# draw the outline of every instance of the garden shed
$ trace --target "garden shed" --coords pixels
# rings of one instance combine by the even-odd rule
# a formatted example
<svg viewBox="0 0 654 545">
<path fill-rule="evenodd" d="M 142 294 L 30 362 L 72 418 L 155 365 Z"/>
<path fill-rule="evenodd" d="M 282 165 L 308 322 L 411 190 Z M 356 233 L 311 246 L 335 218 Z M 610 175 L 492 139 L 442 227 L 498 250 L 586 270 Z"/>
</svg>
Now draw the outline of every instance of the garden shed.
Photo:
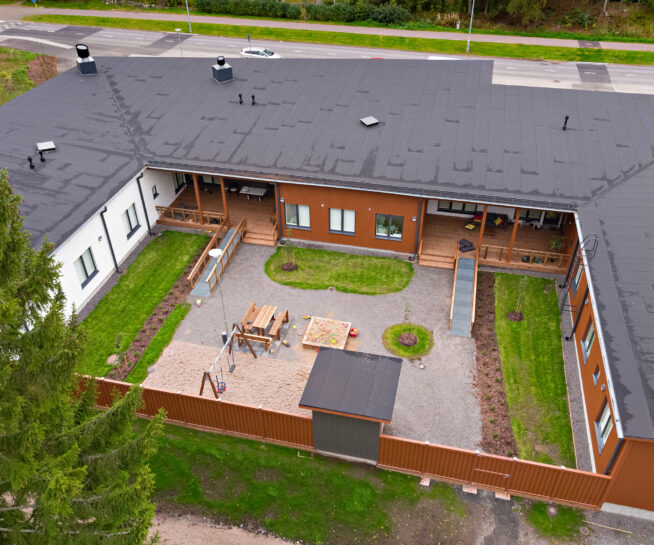
<svg viewBox="0 0 654 545">
<path fill-rule="evenodd" d="M 402 363 L 402 358 L 383 356 L 331 348 L 320 348 L 300 401 L 300 407 L 313 411 L 313 438 L 315 450 L 326 453 L 369 462 L 377 462 L 380 435 L 384 423 L 391 423 Z"/>
</svg>

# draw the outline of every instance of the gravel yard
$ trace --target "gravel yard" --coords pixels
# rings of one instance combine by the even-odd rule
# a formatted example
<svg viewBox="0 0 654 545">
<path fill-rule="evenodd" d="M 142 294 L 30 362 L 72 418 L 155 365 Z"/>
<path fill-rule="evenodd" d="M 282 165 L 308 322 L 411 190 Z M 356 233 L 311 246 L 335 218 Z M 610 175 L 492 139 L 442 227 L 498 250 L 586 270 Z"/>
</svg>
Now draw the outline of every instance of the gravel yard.
<svg viewBox="0 0 654 545">
<path fill-rule="evenodd" d="M 261 345 L 256 345 L 257 353 L 262 356 L 256 363 L 265 372 L 260 382 L 253 373 L 246 381 L 247 399 L 239 397 L 240 402 L 288 411 L 296 405 L 306 380 L 297 368 L 307 362 L 310 367 L 316 352 L 299 344 L 308 322 L 303 316 L 317 316 L 351 322 L 359 331 L 359 337 L 348 339 L 345 349 L 386 355 L 381 336 L 386 327 L 402 321 L 408 303 L 410 320 L 433 330 L 435 344 L 431 353 L 420 361 L 405 361 L 401 373 L 392 424 L 384 426 L 385 433 L 407 438 L 472 449 L 476 447 L 481 438 L 480 410 L 472 388 L 475 363 L 474 343 L 471 339 L 451 336 L 447 330 L 452 284 L 452 271 L 416 267 L 414 277 L 407 288 L 397 293 L 372 296 L 343 293 L 331 290 L 303 290 L 276 284 L 264 274 L 264 264 L 275 248 L 244 244 L 240 247 L 221 280 L 228 325 L 240 320 L 253 302 L 260 306 L 271 303 L 281 311 L 288 309 L 290 321 L 282 330 L 282 339 L 289 340 L 290 348 L 275 342 L 272 347 L 274 354 L 264 353 Z M 219 293 L 217 289 L 198 306 L 190 299 L 194 306 L 175 334 L 174 342 L 166 351 L 145 384 L 167 384 L 168 389 L 198 393 L 203 370 L 208 369 L 222 344 L 220 333 L 225 328 Z M 156 375 L 165 376 L 165 366 L 175 366 L 175 358 L 184 365 L 184 372 L 176 371 L 174 380 L 160 382 Z M 279 391 L 281 399 L 276 402 L 269 374 L 272 370 L 281 372 L 272 382 L 288 381 Z M 189 353 L 197 352 L 198 356 L 180 357 L 178 343 L 197 345 Z M 228 390 L 236 391 L 240 368 L 238 362 L 234 376 L 226 376 Z M 247 350 L 244 345 L 238 350 L 237 359 Z M 296 379 L 299 384 L 289 386 Z"/>
</svg>

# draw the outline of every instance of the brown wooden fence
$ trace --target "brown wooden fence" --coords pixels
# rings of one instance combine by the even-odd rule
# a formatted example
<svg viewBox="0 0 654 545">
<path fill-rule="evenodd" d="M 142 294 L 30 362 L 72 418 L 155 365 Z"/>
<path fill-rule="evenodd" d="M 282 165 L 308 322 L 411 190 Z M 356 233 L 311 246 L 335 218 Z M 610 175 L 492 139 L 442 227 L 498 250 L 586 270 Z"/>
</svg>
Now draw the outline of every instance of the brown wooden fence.
<svg viewBox="0 0 654 545">
<path fill-rule="evenodd" d="M 572 505 L 586 508 L 599 509 L 603 503 L 606 491 L 611 480 L 609 476 L 528 461 L 492 455 L 382 435 L 380 439 L 378 466 L 388 469 L 428 476 L 457 483 L 476 485 L 483 488 L 536 499 Z"/>
<path fill-rule="evenodd" d="M 185 394 L 147 388 L 143 388 L 144 407 L 138 412 L 145 416 L 154 416 L 161 407 L 165 408 L 168 420 L 189 425 L 202 427 L 221 432 L 279 443 L 296 447 L 313 449 L 312 418 L 280 412 Z M 131 385 L 126 383 L 106 379 L 98 380 L 98 406 L 107 407 L 112 404 L 114 390 L 125 393 Z"/>
<path fill-rule="evenodd" d="M 394 437 L 381 434 L 377 466 L 382 468 L 497 491 L 535 499 L 599 510 L 604 501 L 612 478 L 605 475 L 488 454 Z M 308 450 L 313 450 L 312 418 L 185 394 L 143 388 L 144 407 L 139 411 L 143 416 L 154 416 L 162 406 L 167 412 L 167 417 L 170 421 L 235 435 L 278 443 Z M 114 389 L 124 394 L 132 385 L 102 378 L 98 383 L 98 405 L 104 407 L 111 406 Z"/>
</svg>

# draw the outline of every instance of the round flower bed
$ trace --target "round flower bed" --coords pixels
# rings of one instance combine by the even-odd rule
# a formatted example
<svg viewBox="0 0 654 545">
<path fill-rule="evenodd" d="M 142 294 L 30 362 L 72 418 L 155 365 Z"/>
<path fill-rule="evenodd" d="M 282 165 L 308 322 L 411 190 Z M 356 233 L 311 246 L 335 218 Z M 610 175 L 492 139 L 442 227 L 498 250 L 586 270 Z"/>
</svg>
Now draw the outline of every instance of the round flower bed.
<svg viewBox="0 0 654 545">
<path fill-rule="evenodd" d="M 402 323 L 388 327 L 384 332 L 382 337 L 385 348 L 394 355 L 409 359 L 415 359 L 423 356 L 429 353 L 433 346 L 433 336 L 432 332 L 417 324 L 407 323 Z"/>
</svg>

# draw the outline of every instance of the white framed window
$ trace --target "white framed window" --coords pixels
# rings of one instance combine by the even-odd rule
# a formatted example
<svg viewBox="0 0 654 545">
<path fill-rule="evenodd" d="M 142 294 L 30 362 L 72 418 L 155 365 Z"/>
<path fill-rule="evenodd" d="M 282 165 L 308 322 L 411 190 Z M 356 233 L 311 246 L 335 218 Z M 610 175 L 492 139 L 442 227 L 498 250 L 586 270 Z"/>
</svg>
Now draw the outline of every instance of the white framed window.
<svg viewBox="0 0 654 545">
<path fill-rule="evenodd" d="M 593 378 L 594 385 L 597 386 L 599 380 L 600 374 L 600 368 L 598 364 L 592 376 Z"/>
<path fill-rule="evenodd" d="M 74 265 L 82 288 L 84 288 L 98 272 L 91 249 L 89 246 L 80 257 L 75 260 Z"/>
<path fill-rule="evenodd" d="M 175 193 L 178 193 L 186 184 L 186 180 L 184 174 L 176 172 L 172 173 L 173 177 L 174 187 Z"/>
<path fill-rule="evenodd" d="M 159 196 L 159 192 L 158 192 L 156 184 L 152 186 L 152 191 L 153 199 L 155 199 Z"/>
<path fill-rule="evenodd" d="M 329 213 L 329 232 L 348 234 L 352 235 L 355 234 L 355 210 L 350 210 L 330 208 Z"/>
<path fill-rule="evenodd" d="M 603 448 L 607 441 L 613 426 L 613 422 L 611 416 L 610 409 L 608 401 L 605 401 L 601 414 L 598 420 L 595 421 L 596 437 L 598 445 L 598 450 L 601 455 Z"/>
<path fill-rule="evenodd" d="M 581 342 L 583 355 L 584 359 L 584 363 L 586 363 L 588 357 L 591 349 L 595 340 L 595 331 L 593 322 L 591 321 L 585 335 Z"/>
<path fill-rule="evenodd" d="M 578 289 L 579 284 L 580 284 L 583 273 L 583 263 L 580 261 L 577 266 L 577 269 L 574 276 L 572 285 L 573 287 L 573 293 L 577 294 L 576 293 Z"/>
<path fill-rule="evenodd" d="M 138 222 L 138 217 L 136 211 L 135 205 L 133 202 L 123 214 L 122 218 L 124 229 L 128 240 L 140 227 L 140 225 Z"/>
<path fill-rule="evenodd" d="M 376 216 L 375 237 L 380 238 L 385 238 L 395 240 L 401 240 L 403 231 L 403 216 L 398 216 L 378 213 Z"/>
<path fill-rule="evenodd" d="M 310 229 L 310 209 L 309 205 L 285 204 L 285 213 L 286 225 L 291 228 Z"/>
</svg>

